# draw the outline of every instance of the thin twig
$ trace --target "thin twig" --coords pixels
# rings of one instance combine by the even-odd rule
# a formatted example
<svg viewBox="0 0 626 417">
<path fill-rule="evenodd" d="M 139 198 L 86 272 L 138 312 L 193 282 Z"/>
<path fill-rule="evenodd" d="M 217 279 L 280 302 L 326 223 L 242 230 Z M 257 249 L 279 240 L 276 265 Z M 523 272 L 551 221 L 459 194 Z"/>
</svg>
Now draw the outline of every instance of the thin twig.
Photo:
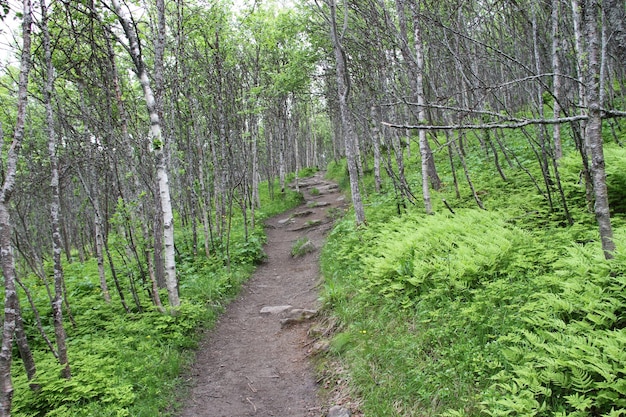
<svg viewBox="0 0 626 417">
<path fill-rule="evenodd" d="M 254 413 L 256 413 L 257 409 L 256 405 L 250 400 L 251 399 L 247 397 L 246 400 L 252 405 L 254 409 Z"/>
</svg>

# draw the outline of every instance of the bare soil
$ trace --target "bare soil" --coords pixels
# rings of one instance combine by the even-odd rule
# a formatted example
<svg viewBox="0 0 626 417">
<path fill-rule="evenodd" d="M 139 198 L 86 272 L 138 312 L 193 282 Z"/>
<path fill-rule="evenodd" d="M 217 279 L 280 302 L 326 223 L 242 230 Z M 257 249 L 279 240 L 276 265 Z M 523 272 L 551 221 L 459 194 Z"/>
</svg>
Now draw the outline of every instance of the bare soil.
<svg viewBox="0 0 626 417">
<path fill-rule="evenodd" d="M 181 413 L 180 417 L 235 417 L 246 416 L 317 417 L 325 415 L 327 410 L 318 397 L 318 386 L 309 356 L 312 342 L 307 335 L 310 325 L 309 316 L 295 309 L 318 310 L 319 250 L 337 212 L 345 208 L 346 203 L 336 184 L 324 180 L 322 172 L 299 182 L 300 190 L 305 197 L 306 204 L 265 221 L 268 239 L 265 249 L 267 258 L 245 285 L 237 299 L 231 303 L 213 330 L 208 333 L 200 345 L 195 362 L 190 373 L 190 395 Z M 290 254 L 295 242 L 305 236 L 315 245 L 312 252 L 295 257 Z M 285 310 L 281 312 L 261 313 L 262 308 L 282 306 Z"/>
</svg>

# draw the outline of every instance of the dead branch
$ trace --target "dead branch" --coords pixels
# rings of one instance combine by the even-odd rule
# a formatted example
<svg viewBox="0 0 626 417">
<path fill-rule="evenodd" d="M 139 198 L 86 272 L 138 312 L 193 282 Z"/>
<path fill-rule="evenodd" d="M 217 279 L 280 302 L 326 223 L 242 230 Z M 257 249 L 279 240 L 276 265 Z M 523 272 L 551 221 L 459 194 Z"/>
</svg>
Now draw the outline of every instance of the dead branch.
<svg viewBox="0 0 626 417">
<path fill-rule="evenodd" d="M 589 116 L 585 115 L 579 115 L 575 116 L 555 119 L 516 119 L 512 118 L 507 122 L 490 123 L 480 124 L 437 125 L 414 125 L 398 124 L 386 122 L 380 122 L 385 126 L 401 129 L 424 130 L 470 130 L 493 129 L 515 129 L 530 125 L 552 125 L 587 120 Z"/>
</svg>

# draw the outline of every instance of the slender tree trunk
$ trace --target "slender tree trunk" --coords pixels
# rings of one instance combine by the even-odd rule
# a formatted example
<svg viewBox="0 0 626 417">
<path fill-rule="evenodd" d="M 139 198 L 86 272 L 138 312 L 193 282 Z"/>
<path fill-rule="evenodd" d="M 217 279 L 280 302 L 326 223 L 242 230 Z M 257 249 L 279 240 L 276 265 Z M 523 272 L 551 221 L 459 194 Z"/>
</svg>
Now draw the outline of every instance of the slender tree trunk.
<svg viewBox="0 0 626 417">
<path fill-rule="evenodd" d="M 465 176 L 471 191 L 475 201 L 479 207 L 484 210 L 485 208 L 481 200 L 476 191 L 470 176 L 468 168 L 465 159 L 463 155 L 457 147 L 455 141 L 452 141 L 451 143 L 460 159 L 463 169 Z M 458 132 L 458 139 L 460 140 L 463 134 L 462 132 Z"/>
<path fill-rule="evenodd" d="M 336 4 L 335 0 L 328 0 L 328 4 L 330 8 L 330 20 L 331 40 L 333 44 L 335 59 L 340 111 L 345 142 L 345 147 L 352 197 L 352 201 L 355 212 L 355 219 L 358 226 L 366 222 L 365 214 L 360 191 L 356 160 L 356 152 L 355 148 L 356 136 L 353 125 L 352 118 L 348 102 L 350 90 L 349 77 L 346 66 L 346 58 L 337 29 L 336 16 Z"/>
<path fill-rule="evenodd" d="M 259 169 L 259 161 L 258 142 L 259 128 L 258 130 L 257 116 L 253 114 L 251 122 L 251 133 L 252 171 L 252 198 L 251 196 L 252 203 L 251 208 L 260 208 L 261 204 L 260 200 L 259 187 L 260 178 Z M 253 212 L 253 222 L 254 220 L 254 210 Z"/>
<path fill-rule="evenodd" d="M 4 171 L 4 180 L 0 194 L 0 263 L 4 280 L 5 291 L 4 306 L 4 317 L 2 341 L 0 351 L 0 417 L 10 417 L 13 394 L 13 386 L 11 377 L 12 351 L 13 342 L 19 305 L 16 289 L 16 270 L 11 239 L 12 231 L 12 224 L 9 212 L 9 203 L 14 189 L 19 153 L 23 139 L 27 99 L 28 101 L 28 76 L 31 66 L 31 28 L 32 20 L 30 0 L 23 0 L 22 23 L 22 47 L 18 85 L 17 114 L 12 143 L 6 157 L 6 165 Z"/>
<path fill-rule="evenodd" d="M 401 195 L 414 205 L 413 196 L 405 176 L 405 171 L 402 145 L 399 132 L 396 130 L 392 132 L 391 142 L 394 152 L 394 154 L 398 171 L 398 177 L 400 184 Z"/>
<path fill-rule="evenodd" d="M 294 133 L 293 138 L 294 155 L 295 159 L 295 190 L 296 192 L 300 192 L 299 181 L 300 159 L 299 161 L 300 156 L 299 155 L 300 153 L 298 135 Z"/>
<path fill-rule="evenodd" d="M 57 352 L 52 342 L 48 336 L 43 326 L 43 323 L 41 319 L 41 316 L 31 293 L 25 285 L 24 285 L 19 278 L 16 278 L 16 282 L 19 286 L 24 292 L 26 296 L 33 315 L 35 319 L 36 325 L 40 335 L 50 350 L 51 353 L 58 359 Z M 48 292 L 48 297 L 51 302 L 53 299 L 49 290 L 48 289 L 48 284 L 44 280 L 44 283 Z"/>
<path fill-rule="evenodd" d="M 126 302 L 124 292 L 120 284 L 119 280 L 117 276 L 117 272 L 106 240 L 104 240 L 104 250 L 107 256 L 108 264 L 109 262 L 109 267 L 113 281 L 117 291 L 120 298 L 120 301 L 124 309 L 128 313 L 130 313 L 130 310 Z"/>
<path fill-rule="evenodd" d="M 424 63 L 423 50 L 420 27 L 418 19 L 418 13 L 419 5 L 411 3 L 411 7 L 413 14 L 414 33 L 413 46 L 413 50 L 409 47 L 407 31 L 407 20 L 405 14 L 405 9 L 406 5 L 404 0 L 396 0 L 396 6 L 400 28 L 400 48 L 404 58 L 409 68 L 411 89 L 414 96 L 417 101 L 417 114 L 418 124 L 423 123 L 426 119 L 426 113 L 424 108 L 425 98 L 423 80 Z M 434 166 L 434 161 L 432 158 L 432 152 L 428 143 L 426 130 L 421 130 L 418 132 L 419 138 L 419 144 L 421 159 L 422 185 L 422 194 L 425 210 L 427 214 L 432 214 L 432 208 L 429 179 L 432 175 L 433 183 L 437 190 L 440 186 L 440 182 Z"/>
<path fill-rule="evenodd" d="M 211 194 L 207 188 L 206 181 L 205 164 L 206 166 L 205 152 L 202 140 L 203 135 L 200 132 L 196 117 L 196 110 L 195 103 L 191 103 L 190 108 L 196 143 L 195 144 L 198 156 L 198 182 L 200 189 L 199 203 L 201 211 L 204 243 L 204 252 L 207 259 L 211 254 L 211 241 L 210 224 L 209 224 L 211 213 L 210 214 Z"/>
<path fill-rule="evenodd" d="M 16 344 L 26 372 L 28 381 L 31 381 L 36 377 L 37 370 L 33 355 L 29 345 L 25 329 L 20 306 L 18 304 L 18 309 L 16 312 L 16 327 L 15 334 Z M 37 384 L 30 384 L 30 388 L 35 391 L 41 387 Z"/>
<path fill-rule="evenodd" d="M 424 51 L 421 27 L 419 19 L 419 2 L 411 2 L 410 5 L 413 15 L 415 54 L 417 69 L 417 81 L 418 117 L 418 123 L 423 123 L 427 121 L 425 108 L 426 98 L 424 87 L 424 76 L 425 72 Z M 422 170 L 425 170 L 433 188 L 438 191 L 441 187 L 441 181 L 437 172 L 434 158 L 426 135 L 426 131 L 420 129 L 419 136 L 419 143 L 422 161 Z M 427 198 L 425 194 L 425 206 L 430 205 L 426 203 Z M 429 200 L 431 194 L 427 191 Z"/>
<path fill-rule="evenodd" d="M 165 313 L 166 311 L 162 304 L 159 293 L 159 290 L 152 260 L 151 254 L 149 252 L 145 252 L 145 257 L 147 261 L 148 272 L 150 279 L 152 291 L 153 302 L 160 313 Z"/>
<path fill-rule="evenodd" d="M 585 85 L 584 52 L 581 27 L 580 6 L 579 0 L 571 0 L 572 17 L 574 40 L 574 47 L 576 58 L 576 72 L 578 80 L 578 108 L 582 109 L 587 107 L 587 101 Z M 589 151 L 584 137 L 586 128 L 587 121 L 581 121 L 579 125 L 573 125 L 574 137 L 577 142 L 578 148 L 582 158 L 584 179 L 585 180 L 586 196 L 589 211 L 593 211 L 593 193 L 591 168 L 589 164 Z"/>
<path fill-rule="evenodd" d="M 375 105 L 372 105 L 370 110 L 371 132 L 374 156 L 374 167 L 375 189 L 376 193 L 380 193 L 382 186 L 380 166 L 381 155 L 380 150 L 380 134 L 379 119 L 377 110 Z"/>
<path fill-rule="evenodd" d="M 285 146 L 287 133 L 286 110 L 282 108 L 287 105 L 282 100 L 278 108 L 280 108 L 279 123 L 278 138 L 279 136 L 279 182 L 281 190 L 281 194 L 285 192 L 286 170 Z"/>
<path fill-rule="evenodd" d="M 46 70 L 46 78 L 44 90 L 44 104 L 46 111 L 46 127 L 48 138 L 48 146 L 51 174 L 50 186 L 52 193 L 50 208 L 54 273 L 54 298 L 52 302 L 52 311 L 57 349 L 57 359 L 63 368 L 61 372 L 63 377 L 67 379 L 71 377 L 66 341 L 66 334 L 63 322 L 63 302 L 64 274 L 61 260 L 62 250 L 59 215 L 60 201 L 60 193 L 57 150 L 57 140 L 54 125 L 52 102 L 52 96 L 54 81 L 54 70 L 52 60 L 46 0 L 41 0 L 40 4 L 42 20 L 41 25 L 43 36 L 43 42 Z"/>
<path fill-rule="evenodd" d="M 586 53 L 587 61 L 583 68 L 587 68 L 586 75 L 586 94 L 589 117 L 585 131 L 586 137 L 586 142 L 591 158 L 591 170 L 595 202 L 595 214 L 598 223 L 603 252 L 607 259 L 612 258 L 615 247 L 610 217 L 603 148 L 601 109 L 599 80 L 600 82 L 600 53 L 598 19 L 599 5 L 597 0 L 584 0 L 584 27 L 587 46 Z"/>
<path fill-rule="evenodd" d="M 129 50 L 141 85 L 143 90 L 150 119 L 149 140 L 156 157 L 157 177 L 163 222 L 165 278 L 169 304 L 175 310 L 180 304 L 176 271 L 173 215 L 170 194 L 169 181 L 166 164 L 164 139 L 162 135 L 161 121 L 157 109 L 155 98 L 141 53 L 138 38 L 131 21 L 122 9 L 119 0 L 112 0 L 114 10 L 129 42 Z M 163 0 L 157 0 L 157 8 L 163 7 Z"/>
<path fill-rule="evenodd" d="M 619 57 L 619 58 L 623 63 L 626 59 L 626 15 L 624 2 L 620 0 L 603 0 L 603 10 L 607 18 L 607 21 L 613 30 L 610 38 Z"/>
<path fill-rule="evenodd" d="M 453 144 L 453 139 L 451 139 L 450 131 L 446 130 L 445 132 L 447 145 L 448 154 L 450 165 L 451 171 L 453 178 L 453 182 L 455 190 L 455 194 L 457 199 L 461 198 L 456 170 L 454 163 L 453 154 L 454 149 Z"/>
<path fill-rule="evenodd" d="M 216 223 L 222 242 L 226 229 L 227 216 L 226 199 L 228 192 L 227 187 L 229 186 L 226 147 L 230 137 L 227 123 L 226 110 L 224 103 L 224 90 L 223 59 L 221 55 L 220 47 L 219 32 L 215 32 L 215 63 L 217 78 L 217 90 L 216 99 L 219 130 L 219 136 L 218 141 L 214 146 L 214 164 L 215 188 L 216 194 L 214 199 L 216 216 Z"/>
<path fill-rule="evenodd" d="M 552 24 L 552 69 L 554 74 L 553 79 L 553 93 L 554 97 L 553 110 L 553 119 L 559 119 L 561 112 L 561 106 L 560 102 L 561 98 L 561 67 L 559 55 L 561 42 L 559 28 L 560 6 L 561 0 L 552 0 L 551 20 Z M 562 158 L 561 129 L 560 123 L 553 126 L 553 141 L 555 153 L 555 157 L 557 160 Z"/>
<path fill-rule="evenodd" d="M 548 153 L 548 143 L 546 139 L 547 133 L 544 125 L 538 125 L 536 130 L 541 152 L 537 154 L 543 177 L 550 206 L 551 212 L 554 208 L 552 194 L 552 187 L 553 181 L 551 176 L 549 159 L 554 157 Z M 538 37 L 537 12 L 533 6 L 531 13 L 531 18 L 534 62 L 535 64 L 535 71 L 538 75 L 542 72 L 541 67 L 541 61 Z M 543 91 L 542 86 L 538 85 L 535 92 L 539 117 L 541 119 L 545 119 L 545 115 L 543 103 Z"/>
</svg>

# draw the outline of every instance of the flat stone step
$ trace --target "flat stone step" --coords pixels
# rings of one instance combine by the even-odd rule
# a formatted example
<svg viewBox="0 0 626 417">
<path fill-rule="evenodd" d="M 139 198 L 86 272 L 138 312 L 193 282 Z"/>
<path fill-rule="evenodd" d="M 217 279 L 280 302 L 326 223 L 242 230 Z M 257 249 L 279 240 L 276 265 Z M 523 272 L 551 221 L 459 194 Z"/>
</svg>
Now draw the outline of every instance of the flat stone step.
<svg viewBox="0 0 626 417">
<path fill-rule="evenodd" d="M 314 211 L 310 210 L 303 210 L 305 211 L 295 212 L 293 215 L 293 217 L 305 217 L 310 215 L 314 213 Z M 308 204 L 307 205 L 308 207 Z"/>
<path fill-rule="evenodd" d="M 286 230 L 290 231 L 299 231 L 304 230 L 321 225 L 322 223 L 323 225 L 323 221 L 319 219 L 314 219 L 316 220 L 311 220 L 306 222 L 305 224 L 294 227 Z"/>
<path fill-rule="evenodd" d="M 307 203 L 307 207 L 315 208 L 318 207 L 325 207 L 330 205 L 332 203 L 325 201 L 310 201 L 308 202 Z"/>
<path fill-rule="evenodd" d="M 280 305 L 276 306 L 266 306 L 261 309 L 259 313 L 262 314 L 279 314 L 284 312 L 292 308 L 292 306 L 290 305 Z"/>
</svg>

